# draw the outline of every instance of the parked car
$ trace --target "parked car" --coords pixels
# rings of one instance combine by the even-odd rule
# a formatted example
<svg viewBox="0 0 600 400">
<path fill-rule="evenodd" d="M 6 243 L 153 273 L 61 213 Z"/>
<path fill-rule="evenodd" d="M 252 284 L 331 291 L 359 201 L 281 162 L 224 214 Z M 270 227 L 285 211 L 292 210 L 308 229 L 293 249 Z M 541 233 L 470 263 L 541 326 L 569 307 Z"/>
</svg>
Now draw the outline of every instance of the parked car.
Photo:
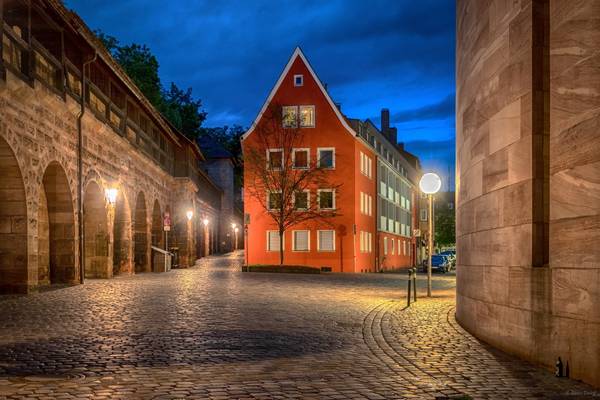
<svg viewBox="0 0 600 400">
<path fill-rule="evenodd" d="M 456 251 L 454 250 L 447 250 L 440 253 L 439 254 L 439 255 L 446 256 L 448 257 L 451 263 L 451 267 L 455 267 L 456 265 Z"/>
<path fill-rule="evenodd" d="M 448 272 L 451 268 L 451 264 L 450 259 L 446 256 L 435 254 L 436 255 L 432 255 L 432 272 L 435 271 L 444 272 L 442 273 Z M 427 272 L 427 263 L 425 260 L 423 270 Z"/>
</svg>

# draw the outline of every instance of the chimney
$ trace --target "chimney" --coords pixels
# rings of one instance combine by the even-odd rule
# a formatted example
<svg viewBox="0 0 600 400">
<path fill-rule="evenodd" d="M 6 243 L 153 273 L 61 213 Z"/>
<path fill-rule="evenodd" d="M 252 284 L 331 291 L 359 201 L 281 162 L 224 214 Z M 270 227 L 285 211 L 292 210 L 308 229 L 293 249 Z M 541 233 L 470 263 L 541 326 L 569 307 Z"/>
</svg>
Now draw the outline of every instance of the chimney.
<svg viewBox="0 0 600 400">
<path fill-rule="evenodd" d="M 387 136 L 387 132 L 389 128 L 390 117 L 389 116 L 389 109 L 385 108 L 381 110 L 381 130 L 384 135 Z"/>
<path fill-rule="evenodd" d="M 391 143 L 396 144 L 397 142 L 397 128 L 395 127 L 391 128 L 389 128 L 388 133 L 388 137 Z"/>
</svg>

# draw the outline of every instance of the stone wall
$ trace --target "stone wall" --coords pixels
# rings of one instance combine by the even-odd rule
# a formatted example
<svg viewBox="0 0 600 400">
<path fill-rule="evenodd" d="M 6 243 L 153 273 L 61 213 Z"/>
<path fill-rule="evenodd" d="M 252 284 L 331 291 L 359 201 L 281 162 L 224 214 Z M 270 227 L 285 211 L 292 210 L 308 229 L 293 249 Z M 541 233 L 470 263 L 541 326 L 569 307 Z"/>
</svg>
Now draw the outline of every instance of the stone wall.
<svg viewBox="0 0 600 400">
<path fill-rule="evenodd" d="M 77 115 L 80 109 L 78 102 L 68 95 L 63 98 L 35 79 L 30 85 L 7 69 L 5 79 L 0 81 L 0 291 L 26 291 L 53 280 L 53 269 L 59 271 L 55 283 L 76 283 L 80 280 L 77 202 Z M 135 230 L 135 235 L 147 237 L 139 271 L 150 271 L 150 232 L 153 204 L 157 201 L 162 206 L 174 203 L 174 178 L 108 125 L 87 109 L 82 122 L 84 144 L 83 161 L 84 193 L 91 193 L 96 184 L 95 200 L 101 203 L 84 204 L 84 220 L 89 217 L 95 224 L 88 226 L 94 237 L 86 235 L 86 256 L 90 256 L 90 277 L 111 277 L 116 270 L 113 266 L 114 223 L 115 207 L 107 203 L 104 195 L 106 188 L 115 187 L 119 190 L 117 205 L 124 204 L 119 216 L 119 221 L 132 221 L 144 231 Z M 133 246 L 129 227 L 120 226 L 116 231 L 125 239 L 117 253 L 133 254 Z M 124 259 L 123 272 L 131 272 L 129 255 Z M 136 206 L 142 205 L 146 213 L 135 212 Z M 99 234 L 105 234 L 105 242 L 101 243 Z M 143 221 L 135 220 L 141 214 Z"/>
<path fill-rule="evenodd" d="M 600 386 L 600 251 L 598 246 L 600 235 L 600 34 L 600 3 L 591 1 L 495 1 L 459 0 L 457 4 L 457 85 L 456 100 L 457 166 L 457 318 L 466 329 L 493 345 L 550 368 L 559 356 L 569 364 L 572 377 Z"/>
</svg>

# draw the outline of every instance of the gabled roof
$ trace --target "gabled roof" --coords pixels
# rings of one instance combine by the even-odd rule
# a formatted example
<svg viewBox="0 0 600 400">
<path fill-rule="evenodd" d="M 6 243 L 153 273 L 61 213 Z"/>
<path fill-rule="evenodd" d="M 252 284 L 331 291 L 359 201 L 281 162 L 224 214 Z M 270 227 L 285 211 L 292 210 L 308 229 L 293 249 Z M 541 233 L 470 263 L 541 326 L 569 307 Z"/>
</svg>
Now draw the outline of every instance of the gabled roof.
<svg viewBox="0 0 600 400">
<path fill-rule="evenodd" d="M 208 135 L 203 135 L 198 138 L 197 141 L 203 153 L 210 159 L 234 159 L 234 156 L 226 149 L 216 140 Z"/>
<path fill-rule="evenodd" d="M 288 73 L 295 60 L 299 57 L 305 65 L 310 74 L 327 100 L 330 106 L 334 111 L 337 117 L 345 129 L 354 137 L 356 136 L 356 132 L 350 127 L 345 117 L 341 113 L 339 109 L 335 104 L 327 92 L 316 74 L 300 48 L 297 46 L 293 53 L 280 76 L 270 93 L 256 118 L 249 129 L 241 138 L 242 141 L 253 132 L 256 126 L 262 117 L 268 106 L 277 92 L 281 84 Z"/>
</svg>

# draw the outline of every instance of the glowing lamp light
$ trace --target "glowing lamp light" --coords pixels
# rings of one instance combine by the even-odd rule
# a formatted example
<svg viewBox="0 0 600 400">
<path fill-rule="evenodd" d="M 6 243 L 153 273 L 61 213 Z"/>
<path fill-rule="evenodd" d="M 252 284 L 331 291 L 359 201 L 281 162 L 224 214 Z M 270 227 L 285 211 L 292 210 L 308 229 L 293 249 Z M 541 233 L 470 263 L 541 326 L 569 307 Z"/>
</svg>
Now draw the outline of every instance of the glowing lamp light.
<svg viewBox="0 0 600 400">
<path fill-rule="evenodd" d="M 114 205 L 116 202 L 118 191 L 116 188 L 109 188 L 107 189 L 106 190 L 106 197 L 108 201 L 111 205 Z"/>
<path fill-rule="evenodd" d="M 236 227 L 236 223 L 232 223 L 231 225 L 232 229 L 234 229 L 235 231 Z"/>
<path fill-rule="evenodd" d="M 236 234 L 239 230 L 239 228 L 235 227 L 234 230 Z"/>
<path fill-rule="evenodd" d="M 419 183 L 419 187 L 422 192 L 426 194 L 433 194 L 437 193 L 440 189 L 442 183 L 440 178 L 437 174 L 433 173 L 425 173 L 421 178 Z"/>
<path fill-rule="evenodd" d="M 203 222 L 204 226 L 208 226 L 209 222 L 208 218 L 204 218 L 202 222 Z"/>
<path fill-rule="evenodd" d="M 193 214 L 194 214 L 192 210 L 188 210 L 186 213 L 187 219 L 191 221 L 192 217 L 193 219 Z"/>
</svg>

